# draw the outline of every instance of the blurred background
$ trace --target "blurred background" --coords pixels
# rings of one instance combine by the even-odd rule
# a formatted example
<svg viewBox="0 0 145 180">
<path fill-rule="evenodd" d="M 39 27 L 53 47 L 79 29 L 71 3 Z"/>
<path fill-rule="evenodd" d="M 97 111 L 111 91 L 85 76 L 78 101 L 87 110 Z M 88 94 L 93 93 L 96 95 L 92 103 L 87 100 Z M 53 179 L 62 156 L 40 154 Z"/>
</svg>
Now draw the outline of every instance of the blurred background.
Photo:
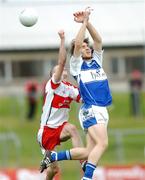
<svg viewBox="0 0 145 180">
<path fill-rule="evenodd" d="M 39 180 L 44 179 L 45 174 L 40 175 L 38 170 L 40 162 L 42 158 L 41 152 L 36 140 L 37 132 L 39 128 L 40 118 L 42 110 L 44 85 L 49 76 L 49 72 L 57 62 L 59 43 L 58 30 L 64 29 L 66 36 L 66 46 L 68 50 L 70 43 L 75 36 L 80 26 L 73 21 L 73 12 L 85 9 L 88 5 L 94 9 L 90 18 L 91 21 L 101 35 L 103 40 L 104 58 L 103 66 L 108 76 L 113 97 L 113 105 L 109 107 L 110 120 L 108 129 L 109 133 L 109 147 L 100 162 L 98 170 L 96 173 L 96 179 L 103 180 L 145 180 L 145 1 L 143 0 L 0 0 L 0 180 L 20 180 L 24 179 Z M 79 180 L 82 174 L 80 166 L 77 161 L 60 162 L 61 174 L 55 179 L 68 180 Z M 34 8 L 37 12 L 39 17 L 37 24 L 32 27 L 24 27 L 19 21 L 19 15 L 22 10 L 28 7 Z M 73 104 L 70 113 L 70 121 L 76 125 L 80 131 L 83 139 L 85 135 L 83 133 L 78 122 L 78 115 L 79 105 Z M 67 142 L 57 149 L 67 149 L 71 147 L 71 143 Z"/>
</svg>

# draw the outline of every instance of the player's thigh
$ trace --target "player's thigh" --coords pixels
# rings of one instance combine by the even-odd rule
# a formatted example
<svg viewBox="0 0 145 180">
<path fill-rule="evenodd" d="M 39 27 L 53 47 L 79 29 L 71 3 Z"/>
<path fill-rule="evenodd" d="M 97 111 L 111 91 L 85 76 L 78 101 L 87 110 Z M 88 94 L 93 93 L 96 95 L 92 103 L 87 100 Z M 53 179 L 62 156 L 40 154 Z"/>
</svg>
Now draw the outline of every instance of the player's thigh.
<svg viewBox="0 0 145 180">
<path fill-rule="evenodd" d="M 106 125 L 102 123 L 103 124 L 99 123 L 101 124 L 97 124 L 92 126 L 88 128 L 88 133 L 95 143 L 102 143 L 100 142 L 108 144 L 108 136 L 107 129 Z"/>
<path fill-rule="evenodd" d="M 71 138 L 71 132 L 74 127 L 75 129 L 75 126 L 69 123 L 66 123 L 63 128 L 60 134 L 60 139 L 61 141 L 65 141 Z"/>
</svg>

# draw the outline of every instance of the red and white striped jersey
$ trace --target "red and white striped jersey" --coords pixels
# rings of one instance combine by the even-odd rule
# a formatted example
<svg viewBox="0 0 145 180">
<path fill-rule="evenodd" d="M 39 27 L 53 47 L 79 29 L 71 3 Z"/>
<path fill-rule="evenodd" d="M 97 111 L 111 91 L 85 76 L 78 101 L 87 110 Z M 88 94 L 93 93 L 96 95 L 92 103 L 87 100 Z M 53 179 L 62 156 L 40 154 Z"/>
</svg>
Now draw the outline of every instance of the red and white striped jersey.
<svg viewBox="0 0 145 180">
<path fill-rule="evenodd" d="M 78 88 L 67 82 L 62 81 L 56 84 L 52 77 L 47 83 L 45 88 L 46 96 L 45 101 L 43 107 L 43 111 L 41 117 L 41 127 L 46 126 L 53 128 L 56 128 L 61 125 L 69 119 L 69 115 L 70 103 L 74 100 L 79 103 L 80 97 L 78 89 Z"/>
</svg>

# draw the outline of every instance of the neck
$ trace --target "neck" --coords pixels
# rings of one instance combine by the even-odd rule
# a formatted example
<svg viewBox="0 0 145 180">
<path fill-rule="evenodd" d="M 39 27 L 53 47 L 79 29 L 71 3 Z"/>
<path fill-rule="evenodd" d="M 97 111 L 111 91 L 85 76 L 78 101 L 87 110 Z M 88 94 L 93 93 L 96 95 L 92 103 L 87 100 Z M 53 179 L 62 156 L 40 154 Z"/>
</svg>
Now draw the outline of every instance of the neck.
<svg viewBox="0 0 145 180">
<path fill-rule="evenodd" d="M 85 60 L 91 60 L 92 59 L 92 55 L 91 57 L 82 57 L 84 61 Z"/>
</svg>

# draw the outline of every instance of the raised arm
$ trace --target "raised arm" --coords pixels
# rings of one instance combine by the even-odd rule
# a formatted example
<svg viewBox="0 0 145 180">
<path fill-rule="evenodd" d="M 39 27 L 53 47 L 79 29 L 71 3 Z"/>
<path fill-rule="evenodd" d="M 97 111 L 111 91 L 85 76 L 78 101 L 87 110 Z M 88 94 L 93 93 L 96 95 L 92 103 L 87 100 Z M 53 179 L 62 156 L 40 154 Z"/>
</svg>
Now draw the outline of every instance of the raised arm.
<svg viewBox="0 0 145 180">
<path fill-rule="evenodd" d="M 94 48 L 93 46 L 94 50 L 99 51 L 103 50 L 102 49 L 102 38 L 101 37 L 93 25 L 88 21 L 87 24 L 87 28 L 93 40 L 93 44 Z"/>
<path fill-rule="evenodd" d="M 91 13 L 92 9 L 89 7 L 88 7 L 84 10 L 86 11 L 80 11 L 74 14 L 75 18 L 75 21 L 79 23 L 84 23 L 84 22 L 86 18 L 86 15 L 88 20 L 87 19 L 86 24 L 87 22 L 86 27 L 91 36 L 93 40 L 93 45 L 95 50 L 97 51 L 101 51 L 102 49 L 102 39 L 101 37 L 95 28 L 89 21 L 89 16 Z"/>
<path fill-rule="evenodd" d="M 88 16 L 90 15 L 86 14 L 84 17 L 84 12 L 82 11 L 83 12 L 78 12 L 74 13 L 74 20 L 77 22 L 82 22 L 81 28 L 80 28 L 78 33 L 77 34 L 76 39 L 75 37 L 74 51 L 73 55 L 76 57 L 79 57 L 81 53 L 82 44 L 85 37 L 85 34 L 88 21 Z"/>
<path fill-rule="evenodd" d="M 59 36 L 61 41 L 60 42 L 59 52 L 58 59 L 58 64 L 55 68 L 54 77 L 54 79 L 56 83 L 60 81 L 61 79 L 61 78 L 64 68 L 66 61 L 66 56 L 65 41 L 65 35 L 64 30 L 63 32 L 62 30 L 58 32 Z"/>
</svg>

